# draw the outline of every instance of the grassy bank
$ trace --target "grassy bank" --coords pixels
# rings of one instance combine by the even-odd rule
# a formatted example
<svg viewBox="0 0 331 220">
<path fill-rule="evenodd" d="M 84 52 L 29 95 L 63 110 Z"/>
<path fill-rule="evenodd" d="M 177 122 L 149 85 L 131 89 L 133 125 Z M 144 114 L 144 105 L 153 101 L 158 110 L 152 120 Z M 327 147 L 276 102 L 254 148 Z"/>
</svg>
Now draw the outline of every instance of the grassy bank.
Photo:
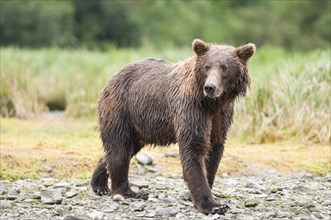
<svg viewBox="0 0 331 220">
<path fill-rule="evenodd" d="M 239 141 L 258 143 L 281 141 L 328 144 L 330 143 L 330 106 L 331 82 L 330 67 L 330 50 L 318 50 L 307 53 L 290 53 L 278 48 L 265 47 L 259 48 L 257 54 L 251 59 L 250 66 L 252 81 L 250 94 L 236 106 L 236 114 L 233 127 L 231 131 L 231 136 Z M 162 58 L 175 62 L 193 54 L 190 49 L 170 49 L 159 51 L 150 48 L 138 49 L 115 49 L 103 52 L 81 50 L 69 51 L 56 49 L 31 50 L 12 48 L 1 48 L 1 116 L 15 116 L 21 118 L 30 118 L 37 117 L 43 112 L 49 110 L 65 110 L 67 117 L 83 117 L 90 116 L 95 117 L 96 103 L 100 92 L 105 85 L 109 77 L 127 63 L 132 62 L 148 57 Z"/>
</svg>

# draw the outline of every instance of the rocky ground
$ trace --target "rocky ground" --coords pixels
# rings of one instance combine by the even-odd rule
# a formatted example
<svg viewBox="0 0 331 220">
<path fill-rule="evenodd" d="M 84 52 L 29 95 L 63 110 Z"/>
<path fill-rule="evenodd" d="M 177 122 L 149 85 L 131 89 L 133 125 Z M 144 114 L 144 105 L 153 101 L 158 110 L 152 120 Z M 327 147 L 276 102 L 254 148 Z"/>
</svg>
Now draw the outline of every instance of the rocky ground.
<svg viewBox="0 0 331 220">
<path fill-rule="evenodd" d="M 146 175 L 131 175 L 132 188 L 136 191 L 141 190 L 151 192 L 148 201 L 129 199 L 123 199 L 120 195 L 113 198 L 109 196 L 101 197 L 94 195 L 89 185 L 89 180 L 61 180 L 50 178 L 35 180 L 0 181 L 0 219 L 112 219 L 215 219 L 312 219 L 330 219 L 331 211 L 331 174 L 324 177 L 315 177 L 308 173 L 303 173 L 294 177 L 288 177 L 272 174 L 265 176 L 250 176 L 217 178 L 212 192 L 231 208 L 225 216 L 213 215 L 203 215 L 195 210 L 190 200 L 188 192 L 181 175 L 163 176 L 157 172 Z"/>
</svg>

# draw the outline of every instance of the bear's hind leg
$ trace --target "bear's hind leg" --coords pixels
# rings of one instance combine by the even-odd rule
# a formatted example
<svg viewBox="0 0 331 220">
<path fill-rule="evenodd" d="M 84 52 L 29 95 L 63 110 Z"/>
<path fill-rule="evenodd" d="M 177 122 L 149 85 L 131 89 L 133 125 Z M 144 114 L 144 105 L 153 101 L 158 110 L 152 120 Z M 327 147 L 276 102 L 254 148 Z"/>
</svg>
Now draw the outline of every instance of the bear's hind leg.
<svg viewBox="0 0 331 220">
<path fill-rule="evenodd" d="M 103 160 L 103 158 L 101 158 L 98 163 L 94 171 L 91 181 L 91 186 L 95 194 L 102 196 L 103 195 L 108 195 L 110 192 L 110 190 L 108 186 L 108 180 L 109 176 L 107 172 L 106 165 L 106 164 Z"/>
<path fill-rule="evenodd" d="M 209 154 L 208 158 L 206 162 L 207 175 L 208 183 L 211 190 L 212 188 L 217 170 L 221 159 L 223 155 L 224 147 L 224 145 L 222 144 L 215 144 L 212 149 L 213 150 L 209 152 Z"/>
<path fill-rule="evenodd" d="M 121 194 L 125 198 L 134 198 L 148 200 L 148 193 L 141 192 L 137 193 L 131 190 L 129 183 L 128 178 L 129 167 L 130 161 L 133 155 L 131 152 L 128 152 L 131 148 L 127 146 L 120 146 L 122 147 L 117 146 L 115 149 L 113 148 L 107 153 L 106 158 L 108 164 L 107 168 L 109 172 L 111 180 L 111 195 Z"/>
</svg>

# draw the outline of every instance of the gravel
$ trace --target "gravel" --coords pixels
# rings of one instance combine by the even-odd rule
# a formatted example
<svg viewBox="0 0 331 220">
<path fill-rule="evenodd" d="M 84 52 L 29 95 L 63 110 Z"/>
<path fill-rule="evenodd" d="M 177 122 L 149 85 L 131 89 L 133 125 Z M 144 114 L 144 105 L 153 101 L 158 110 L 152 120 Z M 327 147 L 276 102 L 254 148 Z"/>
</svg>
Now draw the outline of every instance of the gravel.
<svg viewBox="0 0 331 220">
<path fill-rule="evenodd" d="M 323 177 L 318 177 L 308 174 L 290 177 L 278 175 L 232 177 L 216 178 L 213 190 L 214 195 L 231 208 L 225 216 L 215 215 L 205 215 L 197 212 L 193 205 L 181 175 L 166 177 L 159 174 L 149 173 L 149 177 L 142 175 L 131 176 L 132 182 L 136 190 L 148 191 L 150 195 L 147 201 L 132 199 L 124 199 L 121 195 L 100 197 L 94 194 L 89 186 L 89 180 L 81 180 L 75 179 L 61 180 L 49 178 L 34 180 L 29 179 L 16 181 L 0 180 L 0 219 L 90 219 L 147 219 L 229 219 L 286 219 L 301 220 L 330 219 L 331 213 L 331 186 L 330 175 Z"/>
</svg>

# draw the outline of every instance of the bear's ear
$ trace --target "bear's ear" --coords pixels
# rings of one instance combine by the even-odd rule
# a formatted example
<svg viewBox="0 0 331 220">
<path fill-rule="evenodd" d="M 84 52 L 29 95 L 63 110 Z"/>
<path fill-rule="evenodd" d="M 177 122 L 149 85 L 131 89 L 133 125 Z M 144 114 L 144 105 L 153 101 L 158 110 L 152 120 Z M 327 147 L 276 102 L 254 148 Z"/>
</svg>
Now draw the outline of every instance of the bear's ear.
<svg viewBox="0 0 331 220">
<path fill-rule="evenodd" d="M 236 53 L 239 58 L 246 63 L 249 59 L 253 55 L 256 50 L 256 48 L 254 44 L 250 43 L 247 44 L 242 46 L 236 49 Z"/>
<path fill-rule="evenodd" d="M 210 48 L 210 46 L 206 43 L 203 41 L 199 39 L 195 39 L 192 43 L 192 48 L 195 53 L 199 56 L 201 56 L 205 54 Z"/>
</svg>

